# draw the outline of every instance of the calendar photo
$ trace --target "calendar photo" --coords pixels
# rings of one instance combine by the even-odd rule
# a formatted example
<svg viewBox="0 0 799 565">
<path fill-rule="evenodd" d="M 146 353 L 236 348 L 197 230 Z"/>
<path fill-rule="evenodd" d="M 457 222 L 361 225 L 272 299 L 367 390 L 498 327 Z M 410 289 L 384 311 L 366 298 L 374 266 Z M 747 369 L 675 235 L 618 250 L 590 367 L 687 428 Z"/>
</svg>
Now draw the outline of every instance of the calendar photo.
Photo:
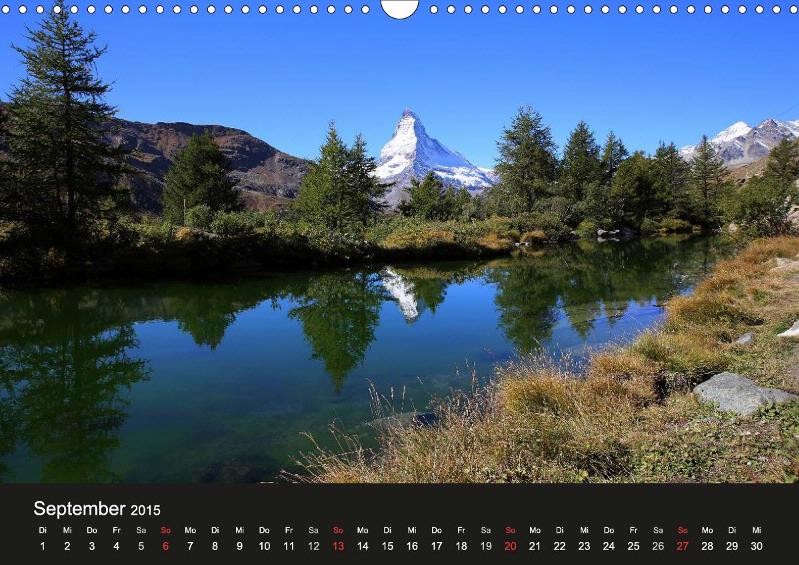
<svg viewBox="0 0 799 565">
<path fill-rule="evenodd" d="M 799 61 L 795 48 L 799 18 L 794 4 L 521 3 L 390 0 L 349 3 L 140 3 L 0 1 L 0 483 L 87 485 L 294 485 L 465 483 L 795 483 L 799 475 Z"/>
</svg>

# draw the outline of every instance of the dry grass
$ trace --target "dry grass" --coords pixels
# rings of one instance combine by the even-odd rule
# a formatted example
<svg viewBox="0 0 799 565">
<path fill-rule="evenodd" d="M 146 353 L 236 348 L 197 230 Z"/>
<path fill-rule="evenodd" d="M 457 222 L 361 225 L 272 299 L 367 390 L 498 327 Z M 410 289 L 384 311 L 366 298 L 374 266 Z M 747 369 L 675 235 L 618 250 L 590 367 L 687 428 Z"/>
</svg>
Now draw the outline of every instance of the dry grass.
<svg viewBox="0 0 799 565">
<path fill-rule="evenodd" d="M 774 257 L 796 257 L 799 252 L 799 238 L 786 237 L 755 241 L 733 260 L 719 264 L 712 275 L 698 286 L 692 296 L 675 298 L 667 306 L 666 322 L 660 330 L 645 333 L 631 345 L 594 354 L 581 375 L 566 364 L 537 358 L 499 366 L 492 384 L 444 399 L 434 408 L 440 419 L 437 426 L 395 425 L 381 431 L 377 450 L 364 449 L 356 439 L 339 434 L 339 451 L 317 449 L 305 457 L 306 480 L 321 482 L 417 482 L 740 481 L 796 481 L 799 474 L 799 402 L 766 408 L 747 418 L 736 418 L 699 403 L 689 392 L 694 385 L 723 370 L 739 371 L 761 383 L 799 392 L 795 369 L 788 366 L 796 345 L 775 336 L 799 317 L 799 278 L 794 271 L 773 271 Z M 731 343 L 746 330 L 756 334 L 754 344 L 742 348 Z"/>
</svg>

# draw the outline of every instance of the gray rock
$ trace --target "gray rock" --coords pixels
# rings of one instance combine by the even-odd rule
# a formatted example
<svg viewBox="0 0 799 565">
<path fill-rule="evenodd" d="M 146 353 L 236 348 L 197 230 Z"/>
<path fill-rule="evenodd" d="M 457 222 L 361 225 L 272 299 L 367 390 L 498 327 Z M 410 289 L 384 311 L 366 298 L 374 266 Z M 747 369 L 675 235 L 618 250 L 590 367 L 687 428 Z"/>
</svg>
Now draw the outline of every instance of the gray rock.
<svg viewBox="0 0 799 565">
<path fill-rule="evenodd" d="M 792 327 L 785 331 L 777 335 L 777 337 L 786 337 L 790 338 L 799 337 L 799 319 L 792 326 Z"/>
<path fill-rule="evenodd" d="M 734 412 L 742 416 L 750 415 L 762 407 L 774 403 L 781 403 L 799 399 L 799 396 L 778 389 L 761 387 L 742 375 L 728 372 L 724 372 L 715 375 L 707 381 L 695 387 L 693 391 L 702 401 L 716 403 L 720 410 Z"/>
<path fill-rule="evenodd" d="M 747 345 L 751 344 L 754 340 L 754 336 L 752 332 L 747 332 L 734 341 L 734 345 Z"/>
<path fill-rule="evenodd" d="M 372 420 L 368 425 L 379 430 L 386 430 L 392 427 L 412 426 L 426 428 L 436 426 L 439 422 L 438 416 L 432 412 L 408 412 L 406 413 L 401 413 Z"/>
</svg>

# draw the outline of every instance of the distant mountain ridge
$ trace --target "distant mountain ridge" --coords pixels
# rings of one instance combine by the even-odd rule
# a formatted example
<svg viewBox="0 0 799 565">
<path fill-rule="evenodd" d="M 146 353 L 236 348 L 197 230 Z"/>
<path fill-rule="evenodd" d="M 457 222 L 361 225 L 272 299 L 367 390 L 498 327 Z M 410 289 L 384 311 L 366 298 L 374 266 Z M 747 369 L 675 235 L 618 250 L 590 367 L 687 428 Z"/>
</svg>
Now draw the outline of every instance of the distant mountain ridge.
<svg viewBox="0 0 799 565">
<path fill-rule="evenodd" d="M 767 156 L 774 147 L 782 140 L 788 138 L 799 138 L 799 120 L 793 121 L 782 121 L 768 118 L 756 127 L 752 127 L 742 121 L 736 122 L 709 140 L 719 156 L 729 167 L 737 167 L 752 163 Z M 694 157 L 697 145 L 689 145 L 680 150 L 681 155 L 689 161 Z"/>
<path fill-rule="evenodd" d="M 183 122 L 168 123 L 160 122 L 154 124 L 115 119 L 111 142 L 119 145 L 128 152 L 126 160 L 135 173 L 125 178 L 132 190 L 135 203 L 140 209 L 158 213 L 161 209 L 161 198 L 166 173 L 176 155 L 185 147 L 191 137 L 208 131 L 230 161 L 233 168 L 232 176 L 248 208 L 267 209 L 283 199 L 295 197 L 302 178 L 308 169 L 308 161 L 285 153 L 242 130 L 218 125 L 196 125 Z"/>
<path fill-rule="evenodd" d="M 434 172 L 445 184 L 478 192 L 495 184 L 497 179 L 492 170 L 475 166 L 459 153 L 448 148 L 439 141 L 428 135 L 419 117 L 411 109 L 406 109 L 400 118 L 391 138 L 382 148 L 375 175 L 383 181 L 393 184 L 385 198 L 390 205 L 395 205 L 405 199 L 404 189 L 409 186 L 412 178 L 422 178 L 429 172 Z"/>
</svg>

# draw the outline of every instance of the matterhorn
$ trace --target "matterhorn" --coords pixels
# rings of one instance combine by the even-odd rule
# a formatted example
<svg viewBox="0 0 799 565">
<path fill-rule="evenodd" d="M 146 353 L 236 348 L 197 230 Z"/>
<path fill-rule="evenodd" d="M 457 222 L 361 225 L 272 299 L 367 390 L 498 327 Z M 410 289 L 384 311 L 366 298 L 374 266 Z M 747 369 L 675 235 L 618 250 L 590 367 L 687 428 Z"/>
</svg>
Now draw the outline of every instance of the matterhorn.
<svg viewBox="0 0 799 565">
<path fill-rule="evenodd" d="M 442 143 L 428 135 L 419 117 L 411 109 L 405 109 L 390 140 L 382 147 L 376 172 L 376 176 L 386 183 L 393 183 L 386 196 L 387 203 L 393 206 L 406 199 L 405 187 L 409 186 L 412 178 L 421 178 L 431 171 L 437 175 L 445 185 L 466 189 L 472 192 L 479 192 L 495 183 L 496 178 L 492 170 L 475 166 L 459 153 L 446 147 Z"/>
</svg>

